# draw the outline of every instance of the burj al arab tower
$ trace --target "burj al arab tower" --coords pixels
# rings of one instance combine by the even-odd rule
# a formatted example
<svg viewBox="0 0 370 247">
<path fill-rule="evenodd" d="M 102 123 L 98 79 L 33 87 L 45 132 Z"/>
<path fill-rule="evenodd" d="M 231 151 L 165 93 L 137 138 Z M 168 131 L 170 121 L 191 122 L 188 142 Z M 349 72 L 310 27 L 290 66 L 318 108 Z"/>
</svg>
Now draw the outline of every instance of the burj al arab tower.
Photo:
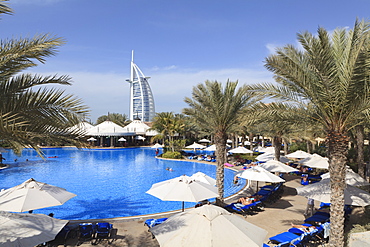
<svg viewBox="0 0 370 247">
<path fill-rule="evenodd" d="M 140 69 L 134 62 L 133 56 L 134 52 L 132 50 L 131 71 L 131 75 L 129 80 L 125 80 L 130 83 L 130 110 L 129 117 L 131 121 L 138 119 L 144 122 L 151 122 L 155 114 L 155 107 L 153 95 L 150 86 L 148 82 L 149 77 L 145 76 Z"/>
</svg>

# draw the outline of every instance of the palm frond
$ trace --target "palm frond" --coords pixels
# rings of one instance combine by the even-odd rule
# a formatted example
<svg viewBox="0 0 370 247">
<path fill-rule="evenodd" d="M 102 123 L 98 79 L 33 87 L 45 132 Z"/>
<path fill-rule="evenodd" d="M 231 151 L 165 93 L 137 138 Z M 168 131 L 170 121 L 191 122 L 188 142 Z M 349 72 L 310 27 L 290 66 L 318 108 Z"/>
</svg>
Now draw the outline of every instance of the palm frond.
<svg viewBox="0 0 370 247">
<path fill-rule="evenodd" d="M 0 78 L 6 79 L 15 74 L 23 70 L 37 65 L 36 61 L 43 63 L 45 62 L 45 58 L 56 54 L 58 46 L 64 44 L 64 40 L 60 38 L 51 36 L 49 33 L 44 35 L 38 35 L 31 38 L 10 39 L 2 40 L 0 42 Z"/>
<path fill-rule="evenodd" d="M 0 0 L 0 14 L 12 14 L 13 12 L 11 8 L 9 7 L 7 2 L 9 1 L 7 0 Z"/>
</svg>

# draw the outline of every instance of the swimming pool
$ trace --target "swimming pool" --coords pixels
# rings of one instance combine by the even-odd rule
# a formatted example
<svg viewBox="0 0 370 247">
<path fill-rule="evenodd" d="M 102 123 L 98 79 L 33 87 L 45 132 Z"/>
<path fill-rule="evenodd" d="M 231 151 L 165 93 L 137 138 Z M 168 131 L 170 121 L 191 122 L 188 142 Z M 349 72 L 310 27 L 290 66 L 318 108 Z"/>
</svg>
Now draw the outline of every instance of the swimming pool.
<svg viewBox="0 0 370 247">
<path fill-rule="evenodd" d="M 11 151 L 3 153 L 4 163 L 9 164 L 9 168 L 0 170 L 0 189 L 6 189 L 17 185 L 32 177 L 38 181 L 61 187 L 78 195 L 62 205 L 33 211 L 45 214 L 54 213 L 56 218 L 72 220 L 77 219 L 97 219 L 132 216 L 157 213 L 181 209 L 181 202 L 163 201 L 146 193 L 150 188 L 152 184 L 179 176 L 184 174 L 189 176 L 200 171 L 214 178 L 216 177 L 216 166 L 197 162 L 160 160 L 155 158 L 155 150 L 148 148 L 101 149 L 51 148 L 42 149 L 48 158 L 42 160 L 33 149 L 24 149 L 21 157 L 15 156 Z M 232 183 L 235 172 L 225 168 L 225 197 L 234 194 L 242 188 L 244 184 L 236 186 Z M 195 203 L 186 203 L 185 207 L 192 207 Z M 166 167 L 171 167 L 173 171 L 167 171 Z"/>
</svg>

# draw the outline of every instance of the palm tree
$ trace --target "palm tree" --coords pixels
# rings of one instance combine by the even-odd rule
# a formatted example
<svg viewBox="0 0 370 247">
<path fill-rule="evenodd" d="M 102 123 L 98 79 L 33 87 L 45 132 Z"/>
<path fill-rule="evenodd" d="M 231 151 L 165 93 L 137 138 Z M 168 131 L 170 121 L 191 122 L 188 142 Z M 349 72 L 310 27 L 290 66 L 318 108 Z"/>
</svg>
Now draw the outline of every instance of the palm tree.
<svg viewBox="0 0 370 247">
<path fill-rule="evenodd" d="M 318 28 L 318 35 L 314 35 L 308 32 L 298 34 L 298 40 L 302 46 L 303 50 L 290 45 L 277 49 L 277 53 L 266 58 L 265 65 L 268 70 L 273 72 L 279 85 L 271 84 L 259 84 L 259 92 L 295 105 L 305 110 L 300 114 L 308 115 L 320 123 L 325 129 L 330 164 L 329 168 L 331 189 L 331 223 L 330 246 L 344 246 L 344 209 L 345 167 L 347 162 L 348 142 L 348 131 L 364 121 L 357 118 L 370 109 L 369 81 L 370 69 L 369 23 L 357 20 L 353 29 L 348 31 L 337 27 L 331 35 L 323 28 Z"/>
<path fill-rule="evenodd" d="M 186 97 L 185 101 L 189 106 L 189 108 L 184 108 L 183 113 L 194 118 L 200 129 L 208 130 L 209 132 L 213 134 L 216 147 L 217 173 L 216 181 L 218 189 L 219 196 L 217 199 L 218 203 L 222 203 L 224 195 L 224 164 L 226 161 L 226 144 L 229 132 L 232 130 L 233 126 L 240 124 L 240 114 L 245 107 L 254 103 L 255 100 L 252 93 L 248 91 L 246 86 L 241 86 L 237 90 L 238 82 L 233 82 L 227 81 L 225 88 L 223 88 L 222 84 L 216 81 L 206 81 L 205 84 L 199 84 L 193 88 L 192 99 Z"/>
<path fill-rule="evenodd" d="M 62 39 L 48 35 L 39 35 L 32 38 L 26 38 L 5 40 L 0 42 L 0 139 L 2 143 L 9 146 L 19 153 L 22 148 L 29 145 L 39 151 L 37 145 L 39 141 L 46 139 L 57 142 L 69 142 L 75 144 L 79 144 L 78 138 L 82 133 L 76 130 L 71 130 L 71 127 L 83 120 L 88 112 L 87 107 L 83 105 L 81 100 L 74 96 L 65 94 L 63 90 L 51 88 L 39 87 L 48 84 L 53 84 L 70 85 L 71 79 L 67 76 L 43 76 L 27 74 L 20 74 L 21 71 L 37 65 L 37 61 L 43 63 L 47 57 L 55 54 L 57 47 L 64 43 Z M 4 4 L 0 4 L 0 13 L 7 13 L 7 9 L 4 8 Z"/>
<path fill-rule="evenodd" d="M 98 118 L 96 122 L 99 124 L 105 121 L 111 121 L 123 127 L 129 124 L 130 122 L 127 115 L 126 114 L 114 113 L 108 113 L 108 115 L 103 115 L 99 117 Z"/>
<path fill-rule="evenodd" d="M 152 129 L 159 131 L 163 139 L 167 139 L 168 141 L 167 142 L 172 152 L 176 151 L 175 150 L 174 136 L 180 134 L 184 131 L 185 123 L 185 122 L 181 114 L 175 114 L 172 112 L 160 112 L 162 113 L 157 113 L 154 118 L 153 121 Z"/>
</svg>

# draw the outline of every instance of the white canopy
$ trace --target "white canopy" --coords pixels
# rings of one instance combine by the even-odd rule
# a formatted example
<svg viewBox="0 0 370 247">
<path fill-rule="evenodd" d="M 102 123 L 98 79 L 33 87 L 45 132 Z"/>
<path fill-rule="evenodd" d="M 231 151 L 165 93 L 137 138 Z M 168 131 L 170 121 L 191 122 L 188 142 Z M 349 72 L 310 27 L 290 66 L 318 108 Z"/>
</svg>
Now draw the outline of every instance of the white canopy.
<svg viewBox="0 0 370 247">
<path fill-rule="evenodd" d="M 135 140 L 139 140 L 144 141 L 146 138 L 142 136 L 138 135 L 140 136 L 136 136 L 135 139 Z"/>
<path fill-rule="evenodd" d="M 311 156 L 299 161 L 298 162 L 306 166 L 313 168 L 324 169 L 328 169 L 329 167 L 329 162 L 328 158 L 325 158 L 317 154 L 316 154 L 311 155 Z"/>
<path fill-rule="evenodd" d="M 202 139 L 197 142 L 201 143 L 203 142 L 204 143 L 210 143 L 211 141 L 207 139 Z"/>
<path fill-rule="evenodd" d="M 211 186 L 216 186 L 216 180 L 213 178 L 201 172 L 196 172 L 198 173 L 193 174 L 190 178 L 195 180 L 196 181 L 202 182 L 208 184 L 213 185 Z"/>
<path fill-rule="evenodd" d="M 244 145 L 250 146 L 252 144 L 250 143 L 252 142 L 246 141 L 245 140 Z"/>
<path fill-rule="evenodd" d="M 270 160 L 265 163 L 260 164 L 259 166 L 267 170 L 268 171 L 273 172 L 277 172 L 286 173 L 300 171 L 283 163 L 279 161 L 274 160 Z"/>
<path fill-rule="evenodd" d="M 205 205 L 185 212 L 173 215 L 161 224 L 150 229 L 158 241 L 161 247 L 171 247 L 175 246 L 180 247 L 196 246 L 203 247 L 245 246 L 252 247 L 261 247 L 267 234 L 267 231 L 246 221 L 243 217 L 233 214 L 220 207 L 212 205 Z"/>
<path fill-rule="evenodd" d="M 301 150 L 298 150 L 294 152 L 287 155 L 284 155 L 288 158 L 292 158 L 303 159 L 311 156 L 312 155 L 306 152 Z"/>
<path fill-rule="evenodd" d="M 210 146 L 209 146 L 204 149 L 204 151 L 216 151 L 216 145 L 214 144 Z M 229 148 L 230 148 L 230 145 L 226 144 L 226 147 Z"/>
<path fill-rule="evenodd" d="M 208 146 L 208 147 L 203 150 L 205 151 L 216 151 L 216 145 L 214 144 L 210 146 Z"/>
<path fill-rule="evenodd" d="M 69 128 L 69 129 L 71 132 L 80 131 L 84 133 L 87 133 L 88 130 L 94 127 L 94 126 L 87 122 L 80 122 L 79 124 L 72 126 L 74 127 Z"/>
<path fill-rule="evenodd" d="M 330 179 L 324 179 L 319 182 L 301 187 L 296 188 L 298 195 L 304 196 L 322 202 L 329 203 L 331 198 Z M 344 200 L 345 204 L 349 205 L 360 206 L 365 206 L 370 205 L 370 193 L 347 184 L 344 193 Z"/>
<path fill-rule="evenodd" d="M 244 147 L 240 147 L 242 146 L 229 150 L 230 153 L 240 153 L 245 154 L 249 153 L 249 154 L 254 152 Z"/>
<path fill-rule="evenodd" d="M 162 145 L 158 143 L 157 143 L 155 144 L 150 148 L 158 149 L 156 148 L 163 148 L 163 145 Z"/>
<path fill-rule="evenodd" d="M 132 122 L 123 128 L 125 133 L 130 133 L 134 135 L 146 135 L 147 131 L 149 131 L 150 127 L 146 124 L 143 122 L 139 120 L 133 120 Z"/>
<path fill-rule="evenodd" d="M 255 166 L 253 167 L 238 173 L 237 174 L 238 177 L 243 178 L 248 180 L 257 181 L 270 182 L 272 183 L 285 182 L 285 180 L 275 175 L 261 167 L 257 166 Z"/>
<path fill-rule="evenodd" d="M 179 177 L 153 184 L 151 188 L 145 193 L 147 193 L 165 201 L 179 201 L 196 202 L 216 197 L 218 196 L 218 192 L 217 187 L 197 181 L 185 175 Z"/>
<path fill-rule="evenodd" d="M 96 127 L 91 128 L 87 131 L 86 135 L 93 136 L 121 136 L 126 134 L 125 129 L 117 124 L 111 121 L 105 121 L 100 124 L 95 126 Z"/>
<path fill-rule="evenodd" d="M 367 181 L 358 174 L 353 171 L 352 169 L 348 168 L 346 171 L 346 183 L 352 186 L 366 186 L 370 185 Z M 322 175 L 321 176 L 322 179 L 325 179 L 330 178 L 330 174 L 329 172 Z"/>
<path fill-rule="evenodd" d="M 76 196 L 76 194 L 67 191 L 63 188 L 58 187 L 37 181 L 31 178 L 21 184 L 11 188 L 5 190 L 0 192 L 0 210 L 14 212 L 23 212 L 31 210 L 49 207 L 54 206 L 61 205 L 70 199 Z"/>
<path fill-rule="evenodd" d="M 194 143 L 190 145 L 185 147 L 185 148 L 190 149 L 201 149 L 206 148 L 206 146 L 199 144 L 195 142 Z"/>
<path fill-rule="evenodd" d="M 275 148 L 273 147 L 263 147 L 259 146 L 254 149 L 254 150 L 258 152 L 265 153 L 273 153 L 275 152 Z"/>
<path fill-rule="evenodd" d="M 62 220 L 40 214 L 23 214 L 0 211 L 0 246 L 8 247 L 12 246 L 23 247 L 36 246 L 39 244 L 53 240 L 56 236 L 68 222 L 68 220 Z"/>
<path fill-rule="evenodd" d="M 273 160 L 275 159 L 275 155 L 272 153 L 264 153 L 262 154 L 257 156 L 256 159 L 256 160 L 261 161 L 266 161 Z M 280 162 L 287 163 L 291 161 L 287 158 L 283 156 L 280 156 Z"/>
</svg>

